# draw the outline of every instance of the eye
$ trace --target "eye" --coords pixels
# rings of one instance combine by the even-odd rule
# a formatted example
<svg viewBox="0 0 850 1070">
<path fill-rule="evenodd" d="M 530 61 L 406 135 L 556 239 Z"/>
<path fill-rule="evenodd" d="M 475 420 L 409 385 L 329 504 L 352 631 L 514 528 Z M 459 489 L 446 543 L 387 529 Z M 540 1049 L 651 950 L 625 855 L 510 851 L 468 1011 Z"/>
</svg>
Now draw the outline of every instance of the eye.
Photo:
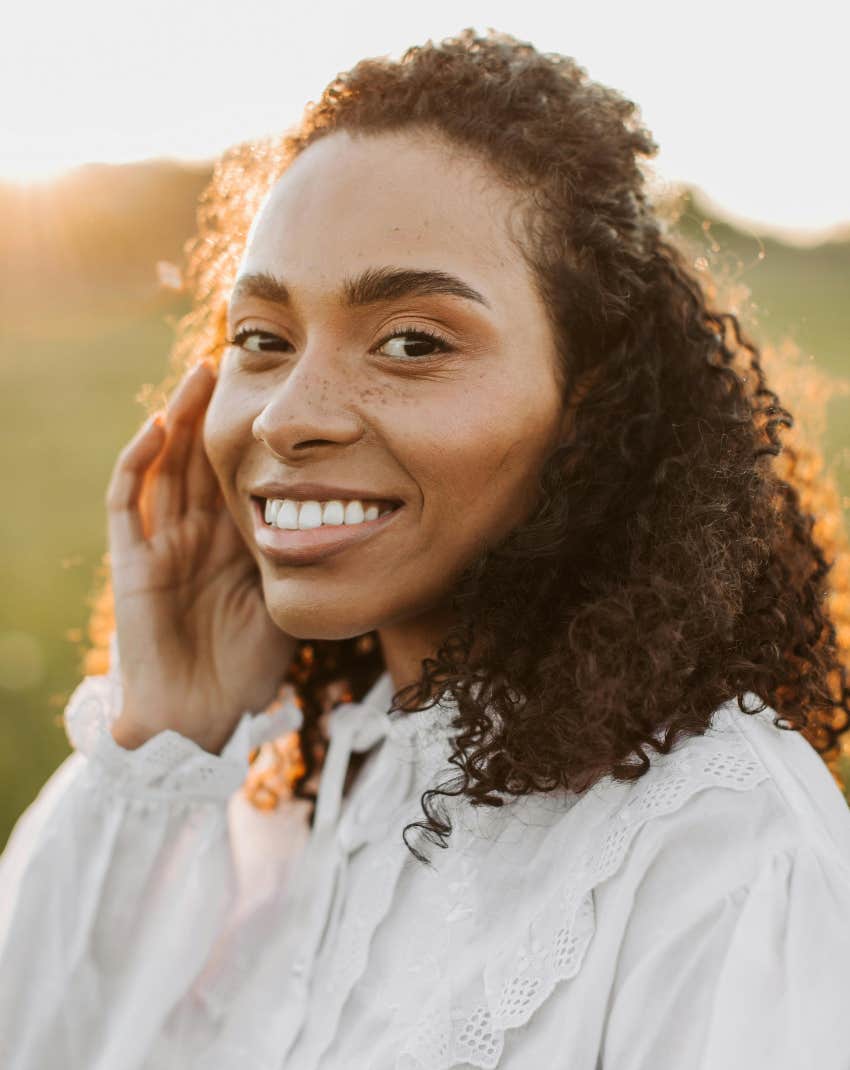
<svg viewBox="0 0 850 1070">
<path fill-rule="evenodd" d="M 259 352 L 280 351 L 282 347 L 290 344 L 273 333 L 253 328 L 242 328 L 229 340 L 227 344 L 244 349 L 250 352 Z M 248 340 L 257 338 L 256 345 L 248 345 Z"/>
<path fill-rule="evenodd" d="M 451 352 L 451 346 L 447 339 L 437 333 L 427 329 L 420 328 L 414 329 L 410 328 L 393 332 L 381 340 L 376 347 L 378 350 L 389 342 L 402 339 L 402 347 L 412 345 L 416 352 L 404 352 L 388 355 L 397 357 L 404 361 L 414 362 L 418 360 L 426 360 L 441 353 Z M 438 347 L 437 352 L 423 352 L 421 346 L 430 347 Z"/>
<path fill-rule="evenodd" d="M 384 354 L 405 361 L 426 360 L 431 357 L 451 351 L 450 342 L 438 333 L 425 328 L 411 328 L 397 331 L 385 336 L 376 347 L 378 351 L 389 342 L 400 340 L 402 345 L 402 352 Z M 273 333 L 255 328 L 245 327 L 236 332 L 234 336 L 227 340 L 228 344 L 250 352 L 271 352 L 282 351 L 289 343 Z M 408 345 L 414 347 L 414 353 L 407 350 Z M 438 347 L 436 352 L 427 352 L 434 347 Z"/>
</svg>

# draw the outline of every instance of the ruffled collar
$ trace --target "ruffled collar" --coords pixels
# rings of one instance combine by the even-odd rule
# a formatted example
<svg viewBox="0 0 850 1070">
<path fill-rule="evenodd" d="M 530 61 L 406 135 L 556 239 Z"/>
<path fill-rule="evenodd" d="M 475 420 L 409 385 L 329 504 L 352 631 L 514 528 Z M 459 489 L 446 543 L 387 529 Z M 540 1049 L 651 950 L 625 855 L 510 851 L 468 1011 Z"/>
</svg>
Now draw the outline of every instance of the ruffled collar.
<svg viewBox="0 0 850 1070">
<path fill-rule="evenodd" d="M 452 696 L 444 696 L 437 702 L 427 707 L 413 711 L 390 710 L 395 689 L 389 672 L 385 669 L 359 703 L 349 704 L 357 709 L 360 723 L 372 722 L 376 735 L 386 736 L 392 745 L 403 750 L 413 750 L 422 754 L 434 751 L 445 750 L 452 723 L 458 712 L 458 705 Z"/>
</svg>

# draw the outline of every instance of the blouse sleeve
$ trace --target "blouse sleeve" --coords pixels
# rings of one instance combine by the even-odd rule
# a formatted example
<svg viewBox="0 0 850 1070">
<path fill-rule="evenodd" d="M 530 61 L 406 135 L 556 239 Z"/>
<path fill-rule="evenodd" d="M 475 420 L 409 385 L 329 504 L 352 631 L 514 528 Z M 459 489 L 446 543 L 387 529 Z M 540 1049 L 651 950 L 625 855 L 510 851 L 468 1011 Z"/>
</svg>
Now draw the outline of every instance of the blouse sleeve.
<svg viewBox="0 0 850 1070">
<path fill-rule="evenodd" d="M 663 928 L 654 926 L 650 932 L 627 931 L 619 959 L 601 1057 L 601 1070 L 727 1070 L 736 1066 L 752 1070 L 848 1070 L 850 1049 L 844 1017 L 850 996 L 850 881 L 846 861 L 822 856 L 806 843 L 772 852 L 759 866 L 754 878 L 732 888 L 690 916 L 675 901 L 675 888 L 668 888 L 670 923 Z M 633 918 L 641 918 L 639 891 Z"/>
<path fill-rule="evenodd" d="M 119 708 L 120 685 L 114 673 L 84 678 L 68 702 L 64 725 L 75 751 L 59 766 L 15 825 L 0 861 L 0 1066 L 16 1070 L 61 1066 L 71 1070 L 118 1066 L 131 1070 L 204 963 L 228 909 L 236 885 L 226 803 L 245 778 L 253 746 L 300 726 L 300 709 L 289 696 L 276 711 L 245 712 L 220 755 L 214 755 L 171 729 L 161 732 L 133 751 L 119 747 L 109 731 Z"/>
</svg>

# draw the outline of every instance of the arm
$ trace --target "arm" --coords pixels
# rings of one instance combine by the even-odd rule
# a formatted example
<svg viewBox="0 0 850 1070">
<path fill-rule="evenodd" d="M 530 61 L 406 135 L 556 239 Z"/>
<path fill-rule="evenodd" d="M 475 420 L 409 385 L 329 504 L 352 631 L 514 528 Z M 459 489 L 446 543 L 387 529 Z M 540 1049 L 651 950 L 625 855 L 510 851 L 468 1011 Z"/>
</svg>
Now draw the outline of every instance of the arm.
<svg viewBox="0 0 850 1070">
<path fill-rule="evenodd" d="M 603 1070 L 726 1070 L 734 1066 L 754 1070 L 845 1070 L 850 1064 L 850 1049 L 843 1018 L 850 989 L 850 880 L 845 860 L 822 857 L 805 842 L 770 853 L 759 865 L 755 877 L 724 892 L 690 913 L 688 904 L 701 897 L 681 884 L 681 903 L 674 902 L 676 885 L 666 887 L 669 919 L 665 926 L 640 924 L 642 919 L 658 916 L 659 887 L 651 880 L 640 889 L 618 962 L 601 1054 Z M 647 906 L 646 894 L 653 896 L 654 904 Z"/>
<path fill-rule="evenodd" d="M 235 892 L 234 860 L 229 835 L 227 803 L 244 779 L 252 746 L 298 726 L 301 710 L 288 701 L 274 715 L 245 713 L 219 756 L 173 731 L 162 731 L 132 751 L 119 746 L 110 732 L 121 698 L 114 676 L 86 677 L 71 697 L 64 720 L 75 750 L 53 774 L 15 826 L 0 862 L 0 1064 L 7 1070 L 32 1070 L 53 1064 L 71 1070 L 106 1070 L 119 1065 L 126 1070 L 138 1065 L 161 1024 L 202 967 L 217 936 Z"/>
</svg>

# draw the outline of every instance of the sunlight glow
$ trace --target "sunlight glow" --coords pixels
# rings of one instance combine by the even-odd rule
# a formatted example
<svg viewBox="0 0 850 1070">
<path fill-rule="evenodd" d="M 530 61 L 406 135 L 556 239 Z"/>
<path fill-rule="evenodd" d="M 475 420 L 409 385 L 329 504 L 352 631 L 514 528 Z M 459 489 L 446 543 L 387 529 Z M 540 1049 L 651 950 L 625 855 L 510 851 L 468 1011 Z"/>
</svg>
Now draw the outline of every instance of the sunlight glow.
<svg viewBox="0 0 850 1070">
<path fill-rule="evenodd" d="M 68 171 L 86 161 L 79 159 L 76 154 L 70 156 L 52 155 L 35 156 L 23 155 L 18 157 L 4 153 L 2 160 L 2 173 L 0 179 L 23 185 L 42 185 L 47 184 L 61 177 Z"/>
<path fill-rule="evenodd" d="M 187 161 L 210 158 L 239 140 L 285 130 L 334 75 L 366 55 L 400 55 L 409 45 L 448 36 L 469 25 L 483 33 L 490 25 L 549 50 L 574 56 L 590 75 L 636 101 L 661 150 L 654 165 L 662 179 L 697 184 L 721 209 L 769 227 L 824 228 L 850 220 L 850 167 L 845 137 L 844 36 L 831 30 L 838 4 L 815 0 L 786 12 L 758 0 L 747 5 L 717 0 L 695 35 L 683 25 L 680 7 L 671 0 L 648 0 L 643 4 L 558 5 L 508 0 L 434 0 L 427 10 L 381 2 L 353 7 L 339 0 L 296 8 L 266 0 L 243 0 L 237 11 L 219 0 L 145 1 L 80 0 L 72 5 L 15 5 L 7 40 L 11 45 L 0 71 L 0 92 L 7 103 L 0 153 L 0 181 L 43 182 L 85 162 L 121 162 L 165 156 Z"/>
</svg>

